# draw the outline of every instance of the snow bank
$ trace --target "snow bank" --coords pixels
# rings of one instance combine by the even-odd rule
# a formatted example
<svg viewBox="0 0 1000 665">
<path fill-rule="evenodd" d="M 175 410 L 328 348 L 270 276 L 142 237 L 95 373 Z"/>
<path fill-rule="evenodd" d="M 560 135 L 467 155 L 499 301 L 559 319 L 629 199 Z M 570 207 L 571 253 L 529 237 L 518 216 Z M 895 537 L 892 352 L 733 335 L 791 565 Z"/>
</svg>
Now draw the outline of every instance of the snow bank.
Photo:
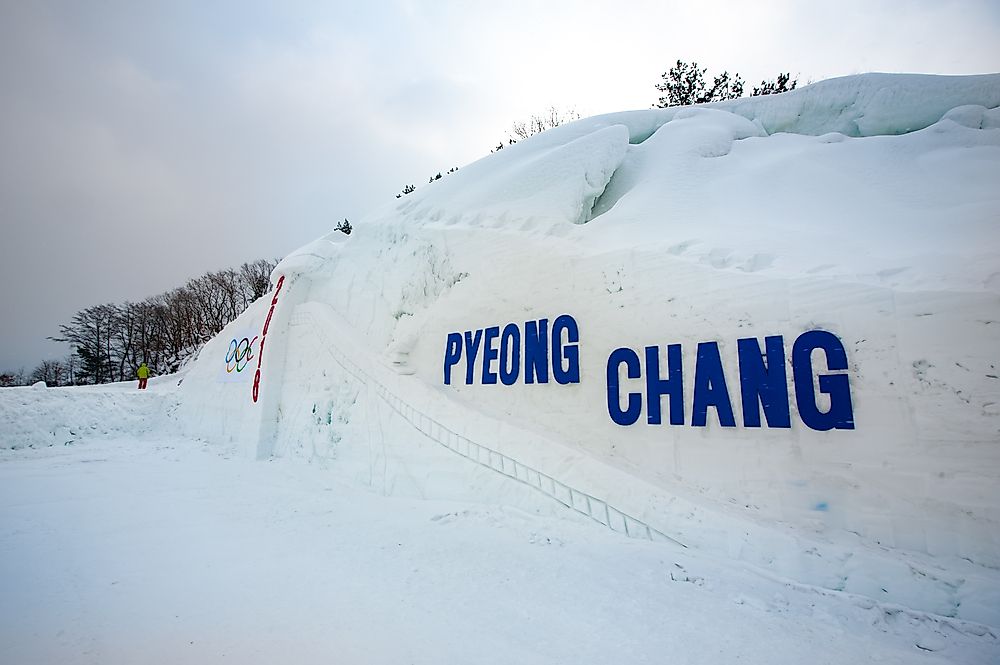
<svg viewBox="0 0 1000 665">
<path fill-rule="evenodd" d="M 244 444 L 250 456 L 303 455 L 383 492 L 422 496 L 462 494 L 497 503 L 528 487 L 614 529 L 677 543 L 794 581 L 1000 627 L 1000 382 L 995 350 L 1000 347 L 1000 186 L 1000 76 L 932 77 L 878 74 L 824 82 L 782 95 L 689 108 L 613 114 L 565 125 L 496 153 L 371 214 L 343 244 L 321 238 L 277 267 L 274 279 L 285 278 L 276 302 L 265 298 L 204 349 L 180 390 L 179 420 L 191 435 Z M 458 379 L 445 386 L 442 371 L 451 335 L 516 325 L 520 333 L 567 313 L 578 323 L 579 382 L 484 384 L 479 364 L 466 384 L 464 358 L 455 366 Z M 830 368 L 849 385 L 854 428 L 817 431 L 807 424 L 797 399 L 793 342 L 812 329 L 825 331 L 843 344 L 846 369 Z M 617 424 L 609 417 L 613 400 L 644 393 L 647 383 L 621 373 L 609 399 L 608 361 L 615 349 L 632 349 L 646 368 L 645 347 L 657 347 L 664 376 L 670 345 L 677 344 L 683 378 L 684 424 Z M 782 336 L 790 427 L 748 427 L 744 421 L 737 340 Z M 716 350 L 738 426 L 726 427 L 719 408 L 709 408 L 705 426 L 692 426 L 695 376 L 707 363 L 697 352 L 703 342 Z M 249 385 L 224 374 L 227 349 L 247 330 L 262 333 L 268 320 L 257 403 Z M 823 354 L 815 351 L 812 385 L 820 412 L 828 408 Z M 483 469 L 512 482 L 486 482 Z"/>
<path fill-rule="evenodd" d="M 177 378 L 151 379 L 148 392 L 138 393 L 135 382 L 82 388 L 45 388 L 44 383 L 30 388 L 0 388 L 0 450 L 18 450 L 72 445 L 84 438 L 106 439 L 148 433 L 154 429 L 156 420 L 164 407 L 163 400 L 153 393 L 170 387 L 164 383 Z"/>
</svg>

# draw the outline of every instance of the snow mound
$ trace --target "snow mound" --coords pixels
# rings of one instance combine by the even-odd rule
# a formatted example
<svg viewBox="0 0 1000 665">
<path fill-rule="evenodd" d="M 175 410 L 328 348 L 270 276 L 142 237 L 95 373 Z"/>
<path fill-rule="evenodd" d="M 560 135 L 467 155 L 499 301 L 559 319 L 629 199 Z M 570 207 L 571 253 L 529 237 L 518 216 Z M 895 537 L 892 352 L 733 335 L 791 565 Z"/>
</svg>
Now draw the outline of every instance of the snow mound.
<svg viewBox="0 0 1000 665">
<path fill-rule="evenodd" d="M 509 224 L 513 219 L 523 223 L 543 221 L 553 225 L 567 222 L 579 224 L 588 221 L 595 201 L 604 190 L 610 178 L 626 154 L 629 136 L 627 128 L 621 125 L 612 125 L 583 135 L 556 146 L 511 156 L 514 150 L 500 151 L 492 160 L 468 167 L 471 173 L 438 182 L 433 197 L 414 197 L 400 205 L 399 210 L 413 217 L 441 221 L 446 224 L 481 223 L 488 225 Z M 489 171 L 488 177 L 476 177 L 476 173 L 483 170 Z"/>
<path fill-rule="evenodd" d="M 960 77 L 873 74 L 827 81 L 781 95 L 686 108 L 629 112 L 582 120 L 524 140 L 375 211 L 346 240 L 334 232 L 293 254 L 274 271 L 275 289 L 205 347 L 179 391 L 178 423 L 191 435 L 241 446 L 254 457 L 302 456 L 382 493 L 423 497 L 471 495 L 486 503 L 505 503 L 530 490 L 608 529 L 744 563 L 779 578 L 962 620 L 1000 625 L 1000 385 L 995 349 L 1000 348 L 1000 75 Z M 752 425 L 757 396 L 744 388 L 747 342 L 775 342 L 765 364 L 790 368 L 770 389 L 787 400 L 788 425 Z M 664 418 L 648 410 L 652 362 L 682 375 L 677 401 L 662 399 Z M 547 381 L 528 381 L 528 340 L 565 324 L 541 365 L 556 357 Z M 849 388 L 849 414 L 827 429 L 810 424 L 810 413 L 834 412 L 834 385 Z M 839 345 L 842 356 L 794 349 L 815 331 Z M 251 348 L 245 373 L 226 371 L 227 348 Z M 633 395 L 641 399 L 639 422 L 619 424 L 614 415 Z M 633 353 L 637 369 L 611 361 Z"/>
<path fill-rule="evenodd" d="M 869 74 L 828 80 L 778 96 L 782 102 L 772 103 L 759 97 L 724 103 L 726 108 L 760 123 L 770 135 L 779 132 L 818 135 L 835 132 L 854 137 L 869 137 L 883 135 L 901 135 L 929 127 L 959 105 L 978 105 L 988 108 L 1000 107 L 1000 89 L 996 75 L 959 76 L 906 75 L 894 74 Z"/>
<path fill-rule="evenodd" d="M 38 449 L 56 446 L 70 446 L 84 439 L 107 439 L 146 433 L 152 430 L 155 419 L 164 407 L 163 400 L 150 393 L 137 394 L 135 382 L 100 387 L 39 389 L 37 383 L 29 389 L 0 388 L 0 450 Z M 155 392 L 158 383 L 160 390 L 168 387 L 162 379 L 154 379 L 150 384 Z"/>
</svg>

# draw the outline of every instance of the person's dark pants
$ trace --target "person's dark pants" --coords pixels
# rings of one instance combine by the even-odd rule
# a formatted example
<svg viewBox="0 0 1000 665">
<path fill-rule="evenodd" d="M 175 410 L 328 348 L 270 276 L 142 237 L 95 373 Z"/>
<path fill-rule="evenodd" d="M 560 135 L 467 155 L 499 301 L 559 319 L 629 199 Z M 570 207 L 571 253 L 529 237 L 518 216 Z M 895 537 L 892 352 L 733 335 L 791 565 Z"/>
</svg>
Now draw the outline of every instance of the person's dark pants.
<svg viewBox="0 0 1000 665">
<path fill-rule="evenodd" d="M 141 389 L 146 389 L 148 379 L 146 378 L 139 378 L 138 381 L 139 383 L 138 388 Z"/>
</svg>

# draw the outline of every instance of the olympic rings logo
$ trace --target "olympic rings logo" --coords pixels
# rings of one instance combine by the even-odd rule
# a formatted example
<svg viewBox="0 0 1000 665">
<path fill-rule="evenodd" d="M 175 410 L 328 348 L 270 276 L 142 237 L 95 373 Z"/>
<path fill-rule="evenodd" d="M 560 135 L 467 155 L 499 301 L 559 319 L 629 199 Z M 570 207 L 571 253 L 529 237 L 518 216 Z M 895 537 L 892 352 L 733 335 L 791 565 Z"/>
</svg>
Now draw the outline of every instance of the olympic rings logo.
<svg viewBox="0 0 1000 665">
<path fill-rule="evenodd" d="M 246 337 L 240 340 L 232 339 L 225 358 L 227 373 L 238 372 L 242 372 L 254 357 L 252 345 L 257 339 L 256 335 L 252 340 Z"/>
</svg>

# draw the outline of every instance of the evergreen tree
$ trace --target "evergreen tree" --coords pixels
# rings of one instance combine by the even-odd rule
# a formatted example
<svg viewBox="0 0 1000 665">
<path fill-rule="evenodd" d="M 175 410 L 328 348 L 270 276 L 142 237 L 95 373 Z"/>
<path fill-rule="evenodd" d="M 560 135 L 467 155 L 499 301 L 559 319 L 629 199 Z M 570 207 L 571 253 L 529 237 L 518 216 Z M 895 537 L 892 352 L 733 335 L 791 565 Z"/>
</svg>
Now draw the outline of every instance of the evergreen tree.
<svg viewBox="0 0 1000 665">
<path fill-rule="evenodd" d="M 724 71 L 721 75 L 714 77 L 712 87 L 706 91 L 698 103 L 730 100 L 739 98 L 743 95 L 744 83 L 739 74 L 734 73 L 731 78 L 728 71 Z"/>
<path fill-rule="evenodd" d="M 757 96 L 781 93 L 796 89 L 797 79 L 791 79 L 790 73 L 779 73 L 776 80 L 762 81 L 760 86 L 753 89 L 750 96 Z"/>
<path fill-rule="evenodd" d="M 662 108 L 695 104 L 703 95 L 706 87 L 704 78 L 707 68 L 699 68 L 697 62 L 687 63 L 677 59 L 675 66 L 668 71 L 661 75 L 663 81 L 655 86 L 657 90 L 666 94 L 660 97 L 656 106 Z"/>
<path fill-rule="evenodd" d="M 726 71 L 719 75 L 713 77 L 711 88 L 706 83 L 705 76 L 708 68 L 699 68 L 697 62 L 688 63 L 678 59 L 674 67 L 662 75 L 662 82 L 655 85 L 657 90 L 666 94 L 658 99 L 656 107 L 663 108 L 721 101 L 739 98 L 743 95 L 744 83 L 739 74 Z"/>
</svg>

